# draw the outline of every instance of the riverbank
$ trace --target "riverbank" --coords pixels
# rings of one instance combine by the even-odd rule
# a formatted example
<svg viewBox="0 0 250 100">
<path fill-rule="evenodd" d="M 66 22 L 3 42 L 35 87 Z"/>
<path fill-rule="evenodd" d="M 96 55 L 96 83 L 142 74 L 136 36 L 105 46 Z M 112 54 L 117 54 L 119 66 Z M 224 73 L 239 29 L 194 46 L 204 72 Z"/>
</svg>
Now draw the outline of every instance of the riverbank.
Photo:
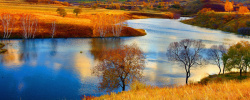
<svg viewBox="0 0 250 100">
<path fill-rule="evenodd" d="M 168 100 L 180 100 L 187 99 L 194 100 L 199 99 L 216 100 L 214 99 L 225 100 L 230 99 L 234 100 L 239 99 L 243 99 L 245 100 L 250 99 L 249 91 L 250 87 L 250 80 L 248 79 L 241 82 L 234 81 L 230 81 L 222 83 L 210 83 L 206 85 L 197 84 L 193 85 L 188 85 L 177 87 L 154 88 L 147 88 L 139 90 L 133 91 L 125 91 L 117 94 L 113 93 L 109 95 L 104 95 L 100 97 L 94 98 L 92 99 L 99 100 L 142 100 L 146 99 L 155 100 L 163 100 L 161 99 Z"/>
<path fill-rule="evenodd" d="M 0 11 L 0 14 L 7 13 L 7 14 L 11 14 L 15 20 L 13 31 L 10 36 L 11 39 L 23 38 L 24 30 L 22 27 L 23 23 L 22 24 L 21 17 L 29 15 L 33 17 L 31 18 L 38 19 L 38 25 L 35 34 L 35 38 L 51 38 L 51 32 L 52 25 L 55 21 L 55 27 L 56 25 L 54 38 L 70 38 L 79 37 L 77 38 L 84 37 L 102 37 L 97 35 L 93 35 L 94 26 L 93 25 L 93 19 L 98 15 L 96 14 L 104 13 L 110 15 L 120 15 L 126 17 L 126 20 L 132 19 L 153 18 L 167 18 L 171 19 L 179 17 L 178 16 L 178 15 L 168 12 L 167 13 L 163 12 L 159 12 L 151 11 L 147 12 L 133 11 L 115 10 L 103 9 L 82 8 L 81 7 L 82 11 L 77 17 L 73 12 L 74 9 L 78 7 L 74 6 L 62 6 L 50 4 L 50 5 L 41 4 L 13 3 L 15 4 L 1 2 L 0 5 L 0 9 L 5 9 Z M 146 35 L 146 32 L 141 29 L 136 29 L 129 27 L 124 27 L 122 30 L 120 35 L 121 37 L 126 36 L 142 36 Z M 63 17 L 59 15 L 56 11 L 58 7 L 62 7 L 66 10 L 67 15 Z M 3 34 L 4 32 L 2 24 L 0 27 L 0 38 L 3 38 Z M 106 33 L 108 34 L 103 37 L 113 37 L 113 33 Z"/>
<path fill-rule="evenodd" d="M 6 45 L 2 43 L 0 43 L 0 54 L 3 53 L 4 53 L 8 50 L 5 49 L 1 49 Z"/>
<path fill-rule="evenodd" d="M 209 12 L 205 13 L 201 13 L 197 15 L 197 16 L 192 19 L 185 20 L 181 21 L 183 23 L 192 25 L 197 26 L 208 28 L 221 30 L 223 31 L 230 32 L 238 34 L 246 35 L 250 35 L 249 30 L 250 24 L 249 26 L 250 19 L 249 14 L 243 15 L 232 13 L 228 13 L 212 12 Z M 245 29 L 242 29 L 243 28 Z"/>
<path fill-rule="evenodd" d="M 249 79 L 250 77 L 250 72 L 244 73 L 244 71 L 241 77 L 239 72 L 231 72 L 229 73 L 228 73 L 217 75 L 218 74 L 214 75 L 209 75 L 209 76 L 202 79 L 201 80 L 199 83 L 202 84 L 215 83 L 229 81 L 234 80 L 241 81 L 247 79 Z"/>
</svg>

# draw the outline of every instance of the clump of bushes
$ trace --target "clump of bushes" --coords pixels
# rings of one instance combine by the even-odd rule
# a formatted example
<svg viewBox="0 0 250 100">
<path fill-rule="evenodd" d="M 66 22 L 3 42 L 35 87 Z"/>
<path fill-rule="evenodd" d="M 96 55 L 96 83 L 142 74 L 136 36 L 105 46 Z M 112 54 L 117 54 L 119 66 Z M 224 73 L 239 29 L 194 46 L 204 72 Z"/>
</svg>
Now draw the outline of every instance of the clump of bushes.
<svg viewBox="0 0 250 100">
<path fill-rule="evenodd" d="M 241 27 L 243 28 L 239 28 L 238 31 L 239 34 L 248 35 L 250 35 L 250 27 Z"/>
<path fill-rule="evenodd" d="M 67 13 L 63 7 L 60 7 L 56 10 L 58 14 L 61 14 L 59 15 L 64 17 L 68 14 Z"/>
</svg>

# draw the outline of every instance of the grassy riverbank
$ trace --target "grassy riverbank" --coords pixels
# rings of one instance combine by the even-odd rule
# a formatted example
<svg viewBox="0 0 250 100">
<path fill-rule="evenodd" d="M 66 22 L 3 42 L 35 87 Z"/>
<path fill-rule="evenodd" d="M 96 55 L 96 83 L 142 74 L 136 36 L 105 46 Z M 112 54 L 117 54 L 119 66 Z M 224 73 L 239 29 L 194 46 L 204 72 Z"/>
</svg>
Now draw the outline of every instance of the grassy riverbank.
<svg viewBox="0 0 250 100">
<path fill-rule="evenodd" d="M 144 12 L 136 11 L 114 10 L 100 8 L 96 9 L 88 8 L 82 8 L 82 12 L 77 16 L 73 13 L 73 10 L 78 7 L 74 6 L 66 6 L 51 4 L 50 5 L 46 4 L 34 4 L 22 3 L 24 2 L 19 3 L 13 2 L 15 3 L 5 2 L 0 2 L 0 14 L 4 13 L 8 13 L 12 14 L 17 17 L 16 18 L 15 24 L 16 24 L 10 37 L 11 38 L 23 38 L 22 33 L 23 35 L 23 30 L 21 27 L 22 23 L 19 16 L 27 15 L 28 14 L 32 14 L 32 16 L 39 19 L 38 24 L 37 32 L 36 33 L 35 38 L 50 38 L 51 36 L 51 27 L 54 20 L 56 20 L 56 29 L 54 38 L 58 38 L 91 37 L 98 37 L 100 36 L 93 35 L 93 18 L 97 16 L 95 14 L 104 13 L 111 15 L 120 15 L 124 16 L 128 19 L 154 18 L 173 18 L 177 16 L 172 13 L 168 12 L 162 12 L 150 11 Z M 146 32 L 141 30 L 142 29 L 136 29 L 129 27 L 124 27 L 122 31 L 120 36 L 141 36 L 146 35 Z M 65 17 L 60 16 L 56 11 L 59 7 L 64 7 L 67 14 Z M 4 32 L 3 27 L 4 26 L 0 25 L 0 38 L 3 38 L 3 34 Z M 106 33 L 108 34 L 104 37 L 112 37 L 112 33 Z"/>
<path fill-rule="evenodd" d="M 222 100 L 230 99 L 234 100 L 237 99 L 241 99 L 245 100 L 250 99 L 250 93 L 249 95 L 250 87 L 250 79 L 245 79 L 250 77 L 250 73 L 247 73 L 245 77 L 243 74 L 243 78 L 239 78 L 239 73 L 227 73 L 229 74 L 220 75 L 216 75 L 210 76 L 204 79 L 210 79 L 208 83 L 206 85 L 202 84 L 196 84 L 186 85 L 178 87 L 152 88 L 149 87 L 144 89 L 138 90 L 134 90 L 126 91 L 117 94 L 113 93 L 110 95 L 102 95 L 104 96 L 94 98 L 94 99 L 99 100 L 104 100 L 102 99 L 111 100 L 141 100 L 145 99 L 152 100 L 162 100 L 160 99 L 169 100 L 174 100 L 191 99 L 189 100 L 202 99 L 213 100 L 217 99 Z M 219 81 L 219 82 L 212 80 L 216 80 L 221 77 L 223 81 Z M 246 80 L 241 80 L 244 79 Z M 237 81 L 240 80 L 242 81 Z"/>
<path fill-rule="evenodd" d="M 249 33 L 239 33 L 238 29 L 239 30 L 241 28 L 250 27 L 247 22 L 250 22 L 250 14 L 240 15 L 235 13 L 231 13 L 213 12 L 206 12 L 208 13 L 199 14 L 195 17 L 192 19 L 191 19 L 180 21 L 186 24 L 188 24 L 203 27 L 207 28 L 216 29 L 224 31 L 231 32 L 239 34 L 250 35 Z"/>
</svg>

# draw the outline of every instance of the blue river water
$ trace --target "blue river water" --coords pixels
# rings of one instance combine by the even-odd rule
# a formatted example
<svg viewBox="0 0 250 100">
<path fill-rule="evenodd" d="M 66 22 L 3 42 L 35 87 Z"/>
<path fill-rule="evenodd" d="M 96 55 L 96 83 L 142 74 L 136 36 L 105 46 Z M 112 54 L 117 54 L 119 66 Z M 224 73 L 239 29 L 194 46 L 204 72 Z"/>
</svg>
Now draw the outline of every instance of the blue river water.
<svg viewBox="0 0 250 100">
<path fill-rule="evenodd" d="M 95 55 L 95 51 L 101 50 L 105 47 L 115 48 L 120 45 L 129 44 L 137 44 L 142 49 L 146 56 L 146 67 L 143 72 L 144 78 L 144 82 L 149 85 L 162 87 L 172 85 L 185 85 L 185 71 L 181 64 L 174 62 L 167 61 L 166 52 L 167 48 L 170 43 L 184 39 L 189 39 L 202 40 L 206 46 L 204 47 L 208 48 L 215 44 L 222 44 L 229 45 L 243 40 L 246 41 L 250 41 L 250 37 L 245 37 L 231 33 L 208 29 L 184 24 L 180 22 L 180 19 L 176 20 L 172 19 L 157 19 L 151 18 L 149 19 L 142 19 L 128 20 L 128 26 L 140 29 L 145 29 L 147 33 L 147 36 L 133 37 L 109 38 L 79 38 L 57 39 L 36 39 L 24 40 L 20 39 L 0 40 L 2 42 L 8 44 L 4 47 L 9 50 L 7 53 L 0 55 L 0 100 L 15 100 L 19 99 L 24 100 L 46 100 L 65 99 L 76 100 L 81 99 L 81 95 L 86 95 L 99 96 L 103 94 L 108 94 L 105 92 L 100 92 L 98 89 L 99 81 L 98 77 L 92 75 L 91 68 L 99 63 Z M 210 64 L 200 67 L 195 67 L 191 69 L 191 76 L 190 81 L 195 82 L 208 75 L 218 73 L 218 69 L 215 65 Z M 113 92 L 121 91 L 120 89 Z"/>
</svg>

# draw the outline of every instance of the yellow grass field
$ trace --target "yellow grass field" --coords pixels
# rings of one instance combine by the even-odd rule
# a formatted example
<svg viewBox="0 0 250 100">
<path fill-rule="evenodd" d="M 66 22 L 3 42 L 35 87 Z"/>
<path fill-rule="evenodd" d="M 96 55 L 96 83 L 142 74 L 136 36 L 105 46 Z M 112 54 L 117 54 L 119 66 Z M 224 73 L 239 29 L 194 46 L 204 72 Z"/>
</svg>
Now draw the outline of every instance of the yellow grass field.
<svg viewBox="0 0 250 100">
<path fill-rule="evenodd" d="M 126 12 L 119 10 L 115 10 L 99 9 L 93 10 L 95 9 L 87 8 L 82 8 L 82 12 L 78 17 L 73 14 L 73 10 L 77 7 L 66 6 L 52 5 L 54 4 L 49 5 L 41 4 L 37 4 L 19 3 L 21 4 L 15 3 L 7 3 L 3 2 L 1 3 L 0 4 L 0 13 L 5 13 L 22 14 L 33 14 L 40 18 L 38 19 L 45 20 L 51 20 L 56 19 L 58 23 L 63 24 L 77 24 L 86 25 L 90 24 L 90 20 L 83 17 L 90 15 L 102 12 L 114 14 L 123 14 Z M 64 7 L 67 13 L 68 14 L 64 17 L 61 17 L 56 11 L 58 7 Z"/>
<path fill-rule="evenodd" d="M 78 7 L 74 6 L 66 6 L 51 4 L 50 5 L 46 4 L 32 4 L 21 2 L 20 3 L 16 2 L 0 2 L 0 14 L 5 13 L 15 14 L 18 15 L 27 14 L 31 14 L 35 16 L 35 17 L 39 19 L 39 23 L 43 23 L 41 25 L 43 30 L 38 32 L 36 36 L 36 38 L 49 38 L 50 30 L 50 26 L 54 19 L 55 21 L 56 19 L 56 28 L 57 26 L 56 33 L 57 33 L 55 37 L 65 38 L 74 37 L 93 37 L 92 34 L 93 34 L 92 29 L 93 25 L 91 22 L 91 18 L 96 16 L 94 15 L 98 13 L 115 14 L 124 15 L 128 16 L 128 12 L 120 10 L 119 10 L 97 9 L 95 10 L 91 8 L 82 8 L 82 12 L 77 16 L 73 13 L 73 10 Z M 132 28 L 126 27 L 125 27 L 123 31 L 124 32 L 136 32 L 131 34 L 124 33 L 123 32 L 121 36 L 139 36 L 146 35 L 145 31 L 140 31 Z M 62 7 L 66 9 L 67 15 L 64 17 L 60 16 L 56 11 L 58 7 Z M 17 29 L 19 30 L 15 32 L 13 30 L 13 36 L 12 34 L 11 38 L 21 38 L 21 36 L 16 34 L 22 34 L 21 29 Z M 0 30 L 3 34 L 3 30 L 0 25 Z"/>
<path fill-rule="evenodd" d="M 111 93 L 111 95 L 105 95 L 100 97 L 94 98 L 92 99 L 101 100 L 249 100 L 250 98 L 250 80 L 248 79 L 241 82 L 234 81 L 230 81 L 221 83 L 210 83 L 206 85 L 201 85 L 199 84 L 176 87 L 170 88 L 172 87 L 160 88 L 148 88 L 135 91 L 126 91 L 121 93 L 115 94 L 116 93 Z"/>
</svg>

